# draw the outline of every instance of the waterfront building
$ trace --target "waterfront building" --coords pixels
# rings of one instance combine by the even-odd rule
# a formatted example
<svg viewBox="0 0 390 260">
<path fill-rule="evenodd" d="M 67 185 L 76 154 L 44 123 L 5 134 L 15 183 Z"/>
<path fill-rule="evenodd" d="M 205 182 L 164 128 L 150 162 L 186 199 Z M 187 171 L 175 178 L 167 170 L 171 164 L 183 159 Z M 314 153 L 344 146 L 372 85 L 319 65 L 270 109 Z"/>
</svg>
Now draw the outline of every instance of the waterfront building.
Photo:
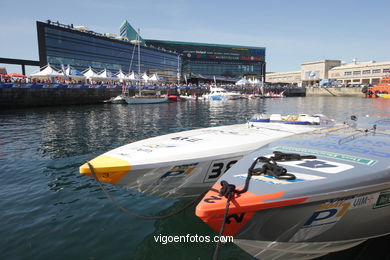
<svg viewBox="0 0 390 260">
<path fill-rule="evenodd" d="M 267 73 L 267 82 L 274 84 L 294 84 L 305 87 L 312 86 L 328 85 L 339 86 L 374 85 L 378 83 L 381 77 L 387 75 L 390 71 L 390 61 L 384 62 L 377 62 L 373 61 L 365 62 L 358 62 L 355 60 L 351 63 L 344 64 L 339 60 L 321 60 L 317 61 L 305 62 L 301 64 L 301 70 L 288 72 Z"/>
<path fill-rule="evenodd" d="M 178 80 L 196 83 L 210 82 L 215 80 L 233 82 L 244 76 L 265 80 L 265 48 L 248 46 L 169 41 L 153 40 L 144 40 L 135 29 L 126 21 L 120 26 L 120 36 L 110 33 L 97 33 L 83 26 L 64 25 L 58 22 L 52 22 L 48 20 L 46 23 L 37 21 L 37 26 L 40 66 L 42 67 L 48 63 L 58 68 L 69 65 L 81 71 L 91 67 L 97 71 L 107 69 L 117 73 L 120 69 L 125 72 L 138 71 L 138 51 L 136 46 L 139 41 L 140 49 L 141 73 L 145 72 L 150 75 L 156 73 L 168 81 L 174 82 Z"/>
<path fill-rule="evenodd" d="M 270 83 L 277 84 L 299 85 L 301 85 L 301 71 L 291 71 L 289 72 L 267 72 L 266 75 L 266 81 Z"/>
<path fill-rule="evenodd" d="M 340 66 L 332 68 L 329 72 L 329 77 L 337 79 L 337 81 L 345 85 L 350 84 L 369 84 L 374 85 L 378 83 L 383 76 L 389 74 L 390 70 L 390 61 L 384 62 L 377 62 L 373 61 L 363 62 L 358 62 L 354 61 L 348 64 L 344 64 Z"/>
<path fill-rule="evenodd" d="M 203 80 L 213 80 L 214 76 L 219 76 L 220 80 L 231 81 L 235 82 L 242 77 L 262 79 L 264 80 L 265 76 L 265 48 L 249 46 L 228 45 L 218 44 L 171 41 L 153 40 L 145 40 L 147 44 L 161 48 L 174 51 L 182 55 L 182 73 L 187 79 L 196 81 Z"/>
<path fill-rule="evenodd" d="M 45 23 L 37 21 L 37 26 L 40 66 L 43 67 L 48 63 L 60 69 L 62 65 L 69 65 L 81 71 L 91 67 L 97 71 L 107 69 L 113 72 L 117 72 L 121 70 L 127 73 L 133 71 L 138 72 L 138 47 L 136 42 L 133 43 L 124 37 L 118 37 L 113 34 L 103 34 L 94 32 L 83 26 L 64 25 L 59 23 L 54 23 L 49 21 Z M 177 81 L 177 73 L 181 66 L 179 55 L 170 51 L 166 51 L 142 45 L 140 47 L 140 69 L 141 73 L 155 74 L 156 73 L 168 81 Z"/>
<path fill-rule="evenodd" d="M 215 77 L 221 81 L 235 81 L 244 76 L 252 78 L 264 79 L 266 66 L 265 59 L 265 47 L 260 47 L 235 45 L 202 43 L 146 39 L 144 39 L 140 40 L 148 46 L 160 49 L 173 51 L 181 56 L 182 62 L 181 73 L 186 80 L 191 81 L 213 81 Z M 136 32 L 126 20 L 122 25 L 120 29 L 121 36 L 133 41 L 136 36 Z"/>
</svg>

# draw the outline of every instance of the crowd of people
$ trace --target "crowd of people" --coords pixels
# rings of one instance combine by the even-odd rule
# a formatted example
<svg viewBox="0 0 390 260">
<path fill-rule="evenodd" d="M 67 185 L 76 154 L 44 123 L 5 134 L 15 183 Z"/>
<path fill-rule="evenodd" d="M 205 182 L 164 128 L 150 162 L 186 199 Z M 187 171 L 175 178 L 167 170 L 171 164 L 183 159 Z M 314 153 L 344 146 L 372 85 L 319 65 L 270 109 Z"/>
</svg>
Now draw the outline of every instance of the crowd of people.
<svg viewBox="0 0 390 260">
<path fill-rule="evenodd" d="M 155 89 L 207 89 L 211 87 L 219 87 L 227 89 L 258 89 L 256 88 L 272 89 L 276 88 L 281 89 L 297 88 L 297 85 L 280 85 L 282 84 L 274 85 L 267 84 L 259 85 L 247 85 L 239 86 L 232 83 L 222 83 L 206 82 L 197 84 L 193 83 L 187 83 L 159 82 L 144 82 L 128 81 L 112 80 L 102 81 L 88 80 L 73 78 L 36 78 L 8 77 L 0 76 L 0 83 L 13 83 L 14 87 L 28 87 L 34 85 L 43 85 L 48 88 L 52 87 L 56 87 L 59 85 L 66 85 L 70 87 L 87 86 L 91 88 L 102 86 L 109 88 L 112 88 L 120 86 L 126 88 L 139 88 L 137 87 Z"/>
</svg>

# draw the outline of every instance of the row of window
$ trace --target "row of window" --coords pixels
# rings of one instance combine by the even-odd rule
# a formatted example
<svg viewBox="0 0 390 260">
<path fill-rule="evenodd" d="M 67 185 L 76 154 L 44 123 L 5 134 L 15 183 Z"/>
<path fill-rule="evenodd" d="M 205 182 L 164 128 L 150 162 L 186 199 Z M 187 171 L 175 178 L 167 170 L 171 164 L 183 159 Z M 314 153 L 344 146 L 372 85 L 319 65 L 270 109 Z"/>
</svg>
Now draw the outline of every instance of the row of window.
<svg viewBox="0 0 390 260">
<path fill-rule="evenodd" d="M 106 68 L 114 72 L 120 69 L 126 72 L 130 70 L 138 71 L 138 53 L 135 45 L 118 42 L 114 42 L 107 40 L 79 34 L 49 28 L 45 28 L 45 39 L 47 61 L 53 65 L 68 64 L 82 70 L 90 66 L 96 69 L 102 69 Z M 177 68 L 181 66 L 180 61 L 177 55 L 155 51 L 140 47 L 141 72 L 148 71 L 164 71 L 168 74 L 176 75 Z"/>
<path fill-rule="evenodd" d="M 344 72 L 344 76 L 357 75 L 377 74 L 382 72 L 383 73 L 389 73 L 390 71 L 390 69 L 388 68 L 384 69 L 376 69 L 370 70 L 354 71 L 348 71 Z"/>
<path fill-rule="evenodd" d="M 205 64 L 186 64 L 184 65 L 183 66 L 183 70 L 186 71 L 195 73 L 199 74 L 218 75 L 223 75 L 235 77 L 239 77 L 244 75 L 248 73 L 254 74 L 261 75 L 261 67 L 259 64 L 253 65 L 238 65 L 234 64 L 228 65 L 224 64 L 224 65 L 219 64 L 218 66 L 209 65 L 209 66 Z"/>
</svg>

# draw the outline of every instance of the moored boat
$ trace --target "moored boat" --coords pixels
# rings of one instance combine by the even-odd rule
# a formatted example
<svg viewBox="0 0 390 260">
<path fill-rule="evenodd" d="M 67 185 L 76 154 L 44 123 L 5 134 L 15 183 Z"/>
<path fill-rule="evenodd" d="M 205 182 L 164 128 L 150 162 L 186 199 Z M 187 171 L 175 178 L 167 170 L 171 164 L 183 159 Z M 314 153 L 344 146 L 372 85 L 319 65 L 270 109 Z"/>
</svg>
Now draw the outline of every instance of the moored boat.
<svg viewBox="0 0 390 260">
<path fill-rule="evenodd" d="M 376 86 L 372 87 L 363 87 L 362 90 L 366 97 L 371 98 L 390 98 L 390 74 L 386 76 L 382 78 L 381 79 L 380 81 Z"/>
<path fill-rule="evenodd" d="M 203 98 L 209 100 L 234 100 L 239 99 L 241 98 L 241 94 L 232 92 L 229 92 L 222 88 L 212 87 L 210 89 L 210 93 L 208 94 L 203 95 Z"/>
<path fill-rule="evenodd" d="M 287 136 L 327 128 L 333 125 L 333 121 L 322 115 L 316 115 L 317 122 L 310 125 L 289 125 L 282 122 L 250 122 L 242 124 L 205 128 L 169 134 L 138 141 L 131 143 L 110 151 L 90 161 L 95 170 L 98 178 L 102 181 L 142 192 L 165 197 L 179 197 L 197 196 L 211 186 L 219 176 L 245 155 L 262 145 Z M 85 164 L 80 167 L 81 174 L 92 175 L 88 165 Z"/>
<path fill-rule="evenodd" d="M 126 100 L 124 95 L 119 95 L 115 97 L 110 99 L 109 101 L 108 99 L 108 103 L 115 104 L 125 104 L 126 102 Z"/>
<path fill-rule="evenodd" d="M 350 127 L 324 130 L 282 139 L 268 144 L 243 158 L 231 168 L 214 184 L 213 189 L 206 194 L 196 209 L 196 215 L 216 231 L 220 232 L 224 224 L 223 235 L 235 236 L 234 243 L 256 258 L 261 259 L 312 259 L 329 253 L 346 249 L 359 244 L 371 238 L 390 234 L 390 155 L 389 151 L 390 143 L 389 119 L 376 119 L 369 122 L 357 121 L 357 127 Z"/>
<path fill-rule="evenodd" d="M 146 90 L 141 90 L 138 95 L 132 96 L 126 96 L 125 99 L 126 103 L 131 104 L 149 104 L 160 103 L 164 103 L 168 102 L 168 97 L 165 95 L 161 95 L 160 91 Z"/>
</svg>

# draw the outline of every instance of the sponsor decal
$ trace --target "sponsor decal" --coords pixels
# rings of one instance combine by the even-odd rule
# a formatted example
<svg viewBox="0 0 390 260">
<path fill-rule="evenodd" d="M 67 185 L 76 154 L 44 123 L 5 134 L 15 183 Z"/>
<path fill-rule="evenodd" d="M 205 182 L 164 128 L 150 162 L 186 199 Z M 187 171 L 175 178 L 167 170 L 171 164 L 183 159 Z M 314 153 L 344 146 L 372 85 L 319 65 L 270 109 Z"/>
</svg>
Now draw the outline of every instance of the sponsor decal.
<svg viewBox="0 0 390 260">
<path fill-rule="evenodd" d="M 131 148 L 139 152 L 145 152 L 150 153 L 157 149 L 164 148 L 170 148 L 177 147 L 173 145 L 155 144 L 145 144 L 147 145 L 142 145 L 142 147 L 137 147 Z M 123 155 L 130 155 L 127 153 L 120 153 Z"/>
<path fill-rule="evenodd" d="M 352 205 L 350 200 L 341 199 L 339 200 L 335 200 L 324 203 L 318 206 L 314 212 L 306 221 L 301 228 L 290 240 L 290 242 L 296 242 L 306 240 L 314 237 L 319 235 L 328 230 L 332 227 L 339 221 L 349 208 Z"/>
<path fill-rule="evenodd" d="M 176 147 L 175 145 L 171 145 L 159 144 L 149 144 L 145 145 L 142 146 L 152 149 L 167 148 L 171 148 Z"/>
<path fill-rule="evenodd" d="M 183 137 L 177 136 L 179 137 L 175 137 L 171 138 L 172 140 L 181 141 L 196 142 L 201 141 L 203 140 L 199 138 Z"/>
<path fill-rule="evenodd" d="M 358 208 L 362 207 L 369 206 L 373 205 L 376 201 L 378 197 L 379 193 L 374 193 L 376 194 L 371 194 L 364 196 L 362 196 L 354 198 L 353 202 L 351 206 L 351 209 Z"/>
<path fill-rule="evenodd" d="M 251 180 L 256 181 L 262 182 L 279 185 L 284 184 L 290 184 L 297 183 L 305 181 L 311 181 L 316 180 L 325 179 L 324 177 L 299 173 L 296 173 L 288 172 L 296 176 L 296 179 L 292 180 L 286 180 L 278 179 L 272 176 L 266 175 L 255 175 L 251 177 Z M 247 174 L 241 174 L 237 175 L 234 175 L 234 177 L 245 179 L 247 178 Z"/>
<path fill-rule="evenodd" d="M 194 163 L 190 164 L 178 165 L 173 167 L 159 178 L 162 179 L 163 179 L 167 177 L 179 177 L 177 176 L 183 177 L 190 174 L 196 167 L 199 164 L 197 163 Z"/>
<path fill-rule="evenodd" d="M 307 159 L 299 161 L 278 162 L 278 164 L 297 167 L 300 168 L 308 169 L 320 172 L 326 173 L 333 174 L 349 170 L 353 168 L 354 168 L 354 166 L 337 162 L 317 159 Z"/>
<path fill-rule="evenodd" d="M 318 206 L 312 214 L 304 223 L 300 230 L 290 239 L 290 242 L 296 242 L 309 239 L 319 235 L 333 227 L 345 214 L 349 210 L 351 210 L 363 207 L 371 207 L 377 200 L 379 193 L 375 193 L 367 195 L 354 197 L 346 197 L 328 201 Z"/>
<path fill-rule="evenodd" d="M 374 209 L 379 208 L 385 207 L 390 205 L 390 190 L 388 191 L 380 192 L 376 201 L 375 206 L 374 204 Z"/>
<path fill-rule="evenodd" d="M 315 155 L 342 160 L 352 162 L 369 166 L 373 166 L 373 165 L 378 162 L 375 160 L 348 155 L 329 152 L 303 148 L 293 147 L 283 146 L 279 146 L 272 149 L 277 150 L 279 150 L 292 152 L 308 154 Z"/>
</svg>

